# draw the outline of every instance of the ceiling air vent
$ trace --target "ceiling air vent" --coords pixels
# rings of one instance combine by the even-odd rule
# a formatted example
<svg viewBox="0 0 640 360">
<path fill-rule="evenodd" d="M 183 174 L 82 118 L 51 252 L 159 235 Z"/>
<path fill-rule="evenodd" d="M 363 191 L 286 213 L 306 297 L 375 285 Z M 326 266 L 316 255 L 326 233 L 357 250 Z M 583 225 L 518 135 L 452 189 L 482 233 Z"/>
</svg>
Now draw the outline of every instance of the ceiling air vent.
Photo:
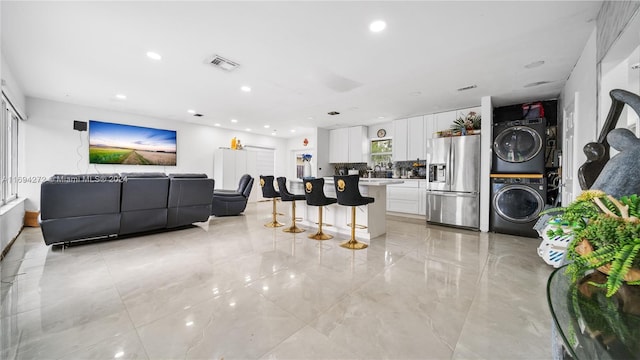
<svg viewBox="0 0 640 360">
<path fill-rule="evenodd" d="M 211 60 L 211 64 L 212 64 L 221 69 L 227 71 L 231 71 L 237 68 L 239 65 L 238 63 L 231 61 L 222 57 L 218 55 L 215 55 L 213 59 Z"/>
<path fill-rule="evenodd" d="M 471 85 L 463 87 L 457 89 L 457 91 L 463 91 L 470 90 L 478 87 L 476 86 L 478 85 L 473 84 L 475 85 Z"/>
</svg>

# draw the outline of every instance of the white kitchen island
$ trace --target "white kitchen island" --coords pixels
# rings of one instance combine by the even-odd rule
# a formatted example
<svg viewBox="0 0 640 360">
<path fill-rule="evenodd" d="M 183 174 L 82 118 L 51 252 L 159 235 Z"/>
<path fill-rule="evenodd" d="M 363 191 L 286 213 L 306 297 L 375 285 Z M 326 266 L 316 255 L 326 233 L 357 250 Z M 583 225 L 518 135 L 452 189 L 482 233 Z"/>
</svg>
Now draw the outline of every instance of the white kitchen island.
<svg viewBox="0 0 640 360">
<path fill-rule="evenodd" d="M 403 180 L 378 178 L 361 178 L 359 182 L 359 188 L 361 195 L 375 198 L 374 203 L 357 207 L 356 214 L 356 224 L 364 227 L 356 226 L 356 238 L 368 240 L 386 233 L 386 213 L 387 185 L 403 183 Z M 346 239 L 350 239 L 351 227 L 346 224 L 351 224 L 351 206 L 341 206 L 337 203 L 324 207 L 323 222 L 323 231 L 332 234 L 338 238 L 342 236 Z M 297 223 L 307 228 L 312 229 L 317 228 L 318 214 L 318 206 L 308 206 L 305 201 L 297 201 L 296 206 L 296 215 L 303 219 Z M 333 177 L 325 177 L 324 193 L 328 197 L 336 198 L 336 194 Z M 297 194 L 304 194 L 303 181 L 300 179 L 290 180 L 290 192 Z"/>
</svg>

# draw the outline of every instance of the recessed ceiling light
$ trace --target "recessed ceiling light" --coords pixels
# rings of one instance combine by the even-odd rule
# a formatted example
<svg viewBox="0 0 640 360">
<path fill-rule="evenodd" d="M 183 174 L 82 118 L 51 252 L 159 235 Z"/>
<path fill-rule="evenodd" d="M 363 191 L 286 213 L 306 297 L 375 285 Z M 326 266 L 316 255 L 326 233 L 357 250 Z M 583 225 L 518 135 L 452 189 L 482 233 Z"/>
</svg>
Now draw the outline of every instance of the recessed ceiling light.
<svg viewBox="0 0 640 360">
<path fill-rule="evenodd" d="M 529 69 L 541 66 L 541 65 L 545 64 L 545 61 L 539 60 L 540 61 L 535 61 L 528 64 L 524 65 L 525 68 Z"/>
<path fill-rule="evenodd" d="M 386 27 L 386 22 L 385 22 L 381 20 L 377 20 L 372 22 L 369 27 L 370 31 L 375 32 L 379 32 L 385 29 Z"/>
<path fill-rule="evenodd" d="M 162 56 L 157 53 L 149 51 L 149 52 L 146 53 L 147 57 L 154 60 L 161 60 L 162 58 Z"/>
<path fill-rule="evenodd" d="M 230 121 L 233 123 L 237 123 L 239 121 L 236 119 L 231 119 Z"/>
<path fill-rule="evenodd" d="M 215 123 L 214 126 L 219 127 L 222 125 L 219 123 Z"/>
<path fill-rule="evenodd" d="M 249 132 L 253 130 L 250 128 L 246 128 L 245 131 L 249 131 Z"/>
<path fill-rule="evenodd" d="M 526 88 L 538 86 L 550 83 L 550 81 L 537 81 L 539 82 L 534 82 L 524 85 L 524 88 Z"/>
<path fill-rule="evenodd" d="M 383 116 L 379 116 L 378 119 L 383 119 L 386 117 Z"/>
<path fill-rule="evenodd" d="M 295 129 L 291 129 L 290 131 L 291 133 L 295 133 L 297 131 Z"/>
<path fill-rule="evenodd" d="M 276 136 L 276 132 L 275 131 L 271 133 L 272 136 Z"/>
<path fill-rule="evenodd" d="M 115 97 L 119 99 L 123 100 L 127 98 L 127 96 L 123 94 L 116 94 Z"/>
<path fill-rule="evenodd" d="M 117 352 L 114 356 L 114 358 L 121 358 L 125 353 L 122 351 Z"/>
<path fill-rule="evenodd" d="M 314 118 L 311 116 L 310 116 L 306 119 L 311 120 Z"/>
<path fill-rule="evenodd" d="M 191 114 L 195 114 L 197 112 L 194 110 L 190 109 L 186 111 Z"/>
<path fill-rule="evenodd" d="M 249 92 L 251 91 L 251 87 L 247 86 L 243 86 L 242 85 L 241 90 L 245 92 Z"/>
<path fill-rule="evenodd" d="M 264 129 L 265 127 L 266 129 L 270 128 L 270 125 L 264 125 Z"/>
</svg>

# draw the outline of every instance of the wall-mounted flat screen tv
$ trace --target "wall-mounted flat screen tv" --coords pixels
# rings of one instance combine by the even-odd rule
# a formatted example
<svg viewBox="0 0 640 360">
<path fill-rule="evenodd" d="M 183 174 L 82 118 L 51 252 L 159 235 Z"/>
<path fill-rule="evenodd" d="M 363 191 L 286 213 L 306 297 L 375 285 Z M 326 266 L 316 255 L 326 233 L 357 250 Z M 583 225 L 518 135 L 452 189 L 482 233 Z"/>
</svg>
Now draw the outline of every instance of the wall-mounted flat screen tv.
<svg viewBox="0 0 640 360">
<path fill-rule="evenodd" d="M 89 120 L 89 155 L 90 163 L 95 164 L 164 165 L 175 166 L 177 157 L 177 144 L 176 131 L 112 123 Z"/>
</svg>

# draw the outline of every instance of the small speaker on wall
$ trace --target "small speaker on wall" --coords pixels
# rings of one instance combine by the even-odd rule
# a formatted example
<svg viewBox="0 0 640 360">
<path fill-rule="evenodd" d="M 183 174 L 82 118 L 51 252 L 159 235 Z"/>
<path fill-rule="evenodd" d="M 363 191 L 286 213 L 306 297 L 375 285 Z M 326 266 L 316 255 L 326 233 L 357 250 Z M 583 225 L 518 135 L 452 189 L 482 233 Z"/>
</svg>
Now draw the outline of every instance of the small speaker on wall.
<svg viewBox="0 0 640 360">
<path fill-rule="evenodd" d="M 87 122 L 74 120 L 74 122 L 73 129 L 79 131 L 87 131 Z"/>
</svg>

